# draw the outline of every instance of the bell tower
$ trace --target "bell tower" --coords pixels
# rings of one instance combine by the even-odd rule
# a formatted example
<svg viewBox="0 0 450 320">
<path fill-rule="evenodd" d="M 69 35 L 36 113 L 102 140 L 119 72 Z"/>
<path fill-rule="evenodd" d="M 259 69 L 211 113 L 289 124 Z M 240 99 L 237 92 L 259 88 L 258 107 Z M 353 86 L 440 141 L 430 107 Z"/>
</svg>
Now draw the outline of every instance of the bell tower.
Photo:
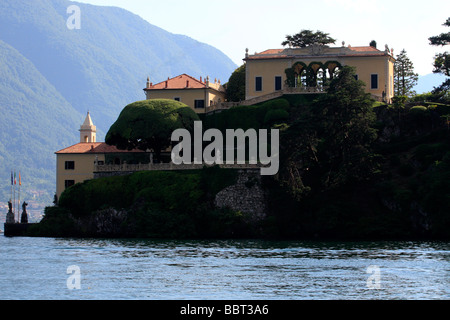
<svg viewBox="0 0 450 320">
<path fill-rule="evenodd" d="M 79 132 L 80 130 L 80 142 L 83 143 L 91 143 L 96 142 L 96 125 L 95 127 L 93 123 L 88 110 L 88 112 L 84 122 L 81 126 Z"/>
</svg>

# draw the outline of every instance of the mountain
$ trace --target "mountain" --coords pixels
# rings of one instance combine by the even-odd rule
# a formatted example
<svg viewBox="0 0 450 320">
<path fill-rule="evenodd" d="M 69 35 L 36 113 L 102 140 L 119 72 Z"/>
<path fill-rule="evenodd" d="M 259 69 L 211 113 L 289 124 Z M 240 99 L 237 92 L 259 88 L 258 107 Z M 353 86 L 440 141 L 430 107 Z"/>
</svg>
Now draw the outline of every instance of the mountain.
<svg viewBox="0 0 450 320">
<path fill-rule="evenodd" d="M 23 181 L 23 189 L 29 191 L 43 191 L 50 192 L 55 180 L 53 152 L 65 146 L 70 145 L 78 138 L 76 130 L 82 116 L 55 88 L 35 67 L 31 62 L 11 46 L 0 40 L 0 108 L 2 115 L 0 119 L 0 169 L 2 180 L 0 192 L 2 202 L 6 202 L 11 195 L 10 182 L 11 170 L 20 170 Z M 51 199 L 50 193 L 46 198 Z"/>
<path fill-rule="evenodd" d="M 197 77 L 208 75 L 225 83 L 237 66 L 225 54 L 209 45 L 202 43 L 183 35 L 172 34 L 123 9 L 91 5 L 63 0 L 1 0 L 0 5 L 0 109 L 3 115 L 0 121 L 0 130 L 2 137 L 0 143 L 1 177 L 3 182 L 0 188 L 0 202 L 6 202 L 10 195 L 9 177 L 11 169 L 21 170 L 34 185 L 28 188 L 44 189 L 48 199 L 53 197 L 55 181 L 55 151 L 78 142 L 77 130 L 89 110 L 98 129 L 97 137 L 100 142 L 125 105 L 146 98 L 143 91 L 148 75 L 153 83 L 184 73 Z M 67 8 L 74 4 L 80 8 L 80 29 L 69 29 L 66 22 L 72 17 Z"/>
<path fill-rule="evenodd" d="M 432 91 L 434 87 L 437 87 L 445 81 L 446 77 L 442 74 L 431 73 L 423 76 L 419 76 L 418 82 L 414 89 L 418 95 L 419 94 L 426 93 Z"/>
</svg>

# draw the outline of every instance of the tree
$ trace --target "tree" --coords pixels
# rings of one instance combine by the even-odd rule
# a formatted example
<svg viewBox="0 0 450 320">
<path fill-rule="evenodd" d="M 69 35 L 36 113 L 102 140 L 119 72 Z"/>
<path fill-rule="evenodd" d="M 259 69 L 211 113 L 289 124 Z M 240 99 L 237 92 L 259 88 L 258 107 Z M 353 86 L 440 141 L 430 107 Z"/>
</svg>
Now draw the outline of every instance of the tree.
<svg viewBox="0 0 450 320">
<path fill-rule="evenodd" d="M 413 89 L 417 83 L 418 79 L 418 74 L 414 72 L 414 68 L 413 64 L 407 55 L 404 48 L 396 58 L 394 65 L 394 94 L 397 96 L 405 96 L 410 97 L 416 94 Z"/>
<path fill-rule="evenodd" d="M 311 30 L 304 30 L 294 35 L 287 35 L 285 41 L 281 43 L 284 46 L 288 45 L 292 47 L 298 47 L 302 48 L 307 47 L 314 44 L 324 45 L 331 44 L 335 43 L 336 39 L 329 37 L 329 34 L 318 31 L 314 32 Z"/>
<path fill-rule="evenodd" d="M 447 52 L 437 54 L 435 55 L 434 68 L 433 73 L 439 73 L 443 74 L 448 77 L 450 77 L 450 53 L 446 51 Z M 450 32 L 442 33 L 437 36 L 433 36 L 429 38 L 430 44 L 436 46 L 444 46 L 450 44 Z M 446 79 L 439 87 L 435 88 L 434 93 L 442 95 L 446 94 L 450 89 L 450 79 Z M 449 27 L 450 27 L 450 19 L 449 17 L 443 25 Z"/>
<path fill-rule="evenodd" d="M 377 48 L 377 42 L 374 40 L 372 40 L 369 45 L 370 46 L 376 48 Z"/>
<path fill-rule="evenodd" d="M 317 136 L 322 140 L 318 147 L 318 157 L 323 175 L 322 180 L 325 186 L 332 187 L 352 181 L 356 181 L 366 178 L 373 170 L 373 155 L 370 148 L 377 136 L 376 131 L 372 126 L 376 119 L 372 106 L 373 102 L 369 94 L 365 92 L 363 82 L 355 79 L 355 67 L 345 66 L 339 72 L 337 78 L 333 79 L 327 94 L 317 101 L 312 108 L 314 119 L 319 126 Z"/>
<path fill-rule="evenodd" d="M 324 94 L 311 105 L 300 110 L 295 122 L 282 132 L 282 136 L 280 148 L 280 180 L 298 200 L 312 193 L 318 193 L 353 182 L 369 178 L 376 168 L 375 156 L 372 151 L 371 147 L 377 136 L 376 131 L 372 126 L 376 119 L 372 106 L 373 102 L 369 94 L 365 92 L 363 82 L 355 79 L 355 69 L 345 65 L 331 82 L 328 92 Z"/>
<path fill-rule="evenodd" d="M 115 123 L 110 127 L 105 140 L 108 145 L 115 145 L 118 149 L 125 150 L 139 149 L 145 151 L 152 149 L 155 154 L 155 160 L 160 161 L 161 151 L 171 146 L 171 136 L 173 131 L 179 128 L 184 128 L 193 133 L 194 121 L 198 121 L 199 117 L 191 108 L 184 104 L 173 100 L 163 99 L 154 99 L 152 100 L 138 101 L 128 105 L 123 109 Z"/>
<path fill-rule="evenodd" d="M 227 100 L 230 101 L 237 102 L 245 100 L 245 95 L 246 65 L 244 64 L 236 69 L 232 74 L 228 82 L 225 86 L 226 86 L 226 90 Z"/>
</svg>

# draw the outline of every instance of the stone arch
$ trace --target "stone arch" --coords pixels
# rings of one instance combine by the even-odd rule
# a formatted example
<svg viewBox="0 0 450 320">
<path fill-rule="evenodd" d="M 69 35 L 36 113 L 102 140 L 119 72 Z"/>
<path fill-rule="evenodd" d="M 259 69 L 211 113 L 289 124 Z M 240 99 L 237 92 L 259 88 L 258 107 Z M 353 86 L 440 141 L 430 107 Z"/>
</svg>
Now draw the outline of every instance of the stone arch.
<svg viewBox="0 0 450 320">
<path fill-rule="evenodd" d="M 305 86 L 306 84 L 306 77 L 307 67 L 305 63 L 298 61 L 300 62 L 296 62 L 293 66 L 294 74 L 294 83 L 295 87 Z"/>
<path fill-rule="evenodd" d="M 317 87 L 321 89 L 321 91 L 324 87 L 328 86 L 329 79 L 327 75 L 327 69 L 323 67 L 322 67 L 318 69 L 316 75 L 316 79 Z"/>
<path fill-rule="evenodd" d="M 336 72 L 338 72 L 342 67 L 342 65 L 337 61 L 327 61 L 324 65 L 324 66 L 326 69 L 329 76 L 330 81 L 331 80 L 336 76 Z"/>
<path fill-rule="evenodd" d="M 318 85 L 318 74 L 319 70 L 323 69 L 323 64 L 320 62 L 312 61 L 308 66 L 307 81 L 307 85 L 310 87 L 317 87 Z"/>
</svg>

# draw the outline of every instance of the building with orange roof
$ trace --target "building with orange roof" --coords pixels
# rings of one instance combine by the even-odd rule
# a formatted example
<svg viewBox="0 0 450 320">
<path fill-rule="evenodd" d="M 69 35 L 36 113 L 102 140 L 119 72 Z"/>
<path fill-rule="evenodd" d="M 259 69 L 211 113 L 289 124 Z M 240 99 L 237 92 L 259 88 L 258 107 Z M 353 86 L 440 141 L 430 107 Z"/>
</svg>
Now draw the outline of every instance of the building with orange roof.
<svg viewBox="0 0 450 320">
<path fill-rule="evenodd" d="M 298 93 L 325 92 L 327 86 L 337 70 L 346 65 L 355 67 L 357 78 L 366 84 L 365 90 L 373 96 L 376 100 L 390 102 L 394 94 L 393 80 L 395 60 L 393 56 L 393 51 L 386 46 L 384 52 L 372 46 L 355 47 L 343 45 L 339 47 L 332 47 L 321 45 L 314 45 L 304 48 L 271 49 L 250 55 L 246 49 L 245 61 L 246 65 L 246 100 L 253 99 L 278 92 Z"/>
<path fill-rule="evenodd" d="M 225 101 L 225 90 L 219 80 L 215 79 L 214 82 L 210 81 L 209 77 L 197 79 L 186 74 L 183 74 L 176 77 L 165 80 L 156 84 L 151 83 L 148 77 L 146 87 L 144 90 L 147 99 L 172 99 L 183 103 L 189 106 L 197 113 L 205 113 L 211 108 Z"/>
<path fill-rule="evenodd" d="M 58 198 L 65 189 L 77 183 L 94 178 L 94 173 L 95 165 L 100 165 L 109 163 L 118 164 L 125 162 L 129 163 L 140 160 L 149 162 L 147 158 L 148 154 L 140 150 L 120 150 L 115 147 L 102 142 L 96 142 L 96 128 L 93 123 L 89 111 L 85 120 L 80 128 L 80 142 L 71 146 L 55 152 L 56 156 L 56 194 Z"/>
</svg>

